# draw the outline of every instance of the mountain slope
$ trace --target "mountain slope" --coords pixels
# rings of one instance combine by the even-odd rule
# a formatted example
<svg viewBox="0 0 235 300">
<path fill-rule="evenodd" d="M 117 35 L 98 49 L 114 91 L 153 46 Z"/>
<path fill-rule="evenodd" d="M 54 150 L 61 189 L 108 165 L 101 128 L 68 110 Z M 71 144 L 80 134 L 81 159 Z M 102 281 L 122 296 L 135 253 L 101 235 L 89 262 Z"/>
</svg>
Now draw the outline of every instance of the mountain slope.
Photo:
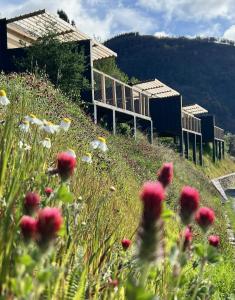
<svg viewBox="0 0 235 300">
<path fill-rule="evenodd" d="M 143 36 L 136 34 L 124 34 L 108 40 L 105 44 L 110 48 L 118 53 L 117 63 L 120 68 L 130 76 L 134 76 L 141 80 L 145 80 L 157 78 L 182 93 L 184 104 L 198 103 L 202 105 L 211 112 L 216 114 L 217 123 L 223 127 L 228 131 L 235 132 L 235 121 L 234 117 L 235 111 L 235 47 L 231 45 L 227 45 L 209 42 L 208 40 L 177 38 L 156 38 L 153 36 Z"/>
</svg>

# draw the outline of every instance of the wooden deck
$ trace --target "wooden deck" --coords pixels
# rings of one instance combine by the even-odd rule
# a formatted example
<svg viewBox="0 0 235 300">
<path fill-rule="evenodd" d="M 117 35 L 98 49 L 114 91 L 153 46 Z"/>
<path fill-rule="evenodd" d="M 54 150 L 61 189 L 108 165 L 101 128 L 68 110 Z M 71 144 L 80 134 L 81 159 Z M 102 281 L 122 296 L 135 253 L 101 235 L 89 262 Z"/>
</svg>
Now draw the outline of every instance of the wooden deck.
<svg viewBox="0 0 235 300">
<path fill-rule="evenodd" d="M 214 138 L 218 140 L 224 141 L 224 130 L 222 128 L 215 126 L 214 127 Z"/>
<path fill-rule="evenodd" d="M 187 113 L 183 111 L 182 112 L 182 129 L 196 134 L 201 134 L 201 121 L 200 119 L 196 117 L 191 114 Z"/>
<path fill-rule="evenodd" d="M 149 98 L 148 94 L 144 93 L 140 90 L 118 80 L 100 71 L 93 68 L 92 72 L 93 74 L 93 82 L 92 93 L 93 103 L 108 108 L 113 109 L 120 112 L 135 116 L 139 118 L 145 119 L 150 121 L 151 119 L 149 111 Z"/>
</svg>

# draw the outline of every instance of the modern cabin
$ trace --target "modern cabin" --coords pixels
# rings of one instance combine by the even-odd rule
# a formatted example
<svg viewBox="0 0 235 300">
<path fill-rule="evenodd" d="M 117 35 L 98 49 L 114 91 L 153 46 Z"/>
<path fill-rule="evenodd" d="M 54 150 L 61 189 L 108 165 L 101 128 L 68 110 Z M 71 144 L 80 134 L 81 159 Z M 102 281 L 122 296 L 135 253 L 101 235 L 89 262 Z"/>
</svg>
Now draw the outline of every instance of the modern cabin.
<svg viewBox="0 0 235 300">
<path fill-rule="evenodd" d="M 153 126 L 158 135 L 164 137 L 173 137 L 176 142 L 179 142 L 179 148 L 181 155 L 189 159 L 190 147 L 192 145 L 192 158 L 195 163 L 203 164 L 203 151 L 202 142 L 201 119 L 196 117 L 192 114 L 184 110 L 182 104 L 182 96 L 176 91 L 160 81 L 156 79 L 153 80 L 139 83 L 134 86 L 137 87 L 150 94 L 150 100 L 149 104 L 150 108 L 150 115 L 153 121 Z"/>
<path fill-rule="evenodd" d="M 91 89 L 83 92 L 82 98 L 87 101 L 92 109 L 95 123 L 105 118 L 111 126 L 110 126 L 115 135 L 117 122 L 129 122 L 133 127 L 133 133 L 135 137 L 137 127 L 142 128 L 147 131 L 151 142 L 152 140 L 152 121 L 149 112 L 149 98 L 148 94 L 137 88 L 126 84 L 94 68 L 93 65 L 94 61 L 105 58 L 118 56 L 117 54 L 100 43 L 91 38 L 60 18 L 49 13 L 44 10 L 41 10 L 9 19 L 0 19 L 0 69 L 9 72 L 14 70 L 13 58 L 23 56 L 25 48 L 30 46 L 33 42 L 42 37 L 51 29 L 62 42 L 77 42 L 79 47 L 83 49 L 86 59 L 86 64 L 87 68 L 85 76 L 90 83 Z"/>
<path fill-rule="evenodd" d="M 212 143 L 213 153 L 213 159 L 214 161 L 223 159 L 225 156 L 225 147 L 224 134 L 224 130 L 216 125 L 215 120 L 215 116 L 207 113 L 209 112 L 202 107 L 197 104 L 194 105 L 186 106 L 182 109 L 187 112 L 197 117 L 201 120 L 201 124 L 202 140 L 204 144 Z"/>
</svg>

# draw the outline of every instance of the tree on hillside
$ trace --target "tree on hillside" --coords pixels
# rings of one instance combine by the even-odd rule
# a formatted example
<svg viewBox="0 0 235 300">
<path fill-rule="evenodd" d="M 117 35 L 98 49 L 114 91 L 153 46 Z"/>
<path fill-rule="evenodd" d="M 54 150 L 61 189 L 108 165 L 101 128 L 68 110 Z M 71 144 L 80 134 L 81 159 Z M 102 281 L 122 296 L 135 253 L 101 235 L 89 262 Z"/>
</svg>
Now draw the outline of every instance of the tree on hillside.
<svg viewBox="0 0 235 300">
<path fill-rule="evenodd" d="M 56 31 L 50 31 L 43 37 L 39 39 L 30 47 L 26 51 L 26 57 L 19 62 L 22 70 L 27 70 L 34 73 L 38 71 L 47 75 L 51 82 L 55 84 L 55 86 L 61 89 L 66 95 L 75 100 L 80 100 L 81 89 L 88 88 L 88 81 L 84 78 L 85 66 L 85 59 L 83 51 L 79 47 L 79 43 L 69 42 L 61 42 L 58 38 Z"/>
</svg>

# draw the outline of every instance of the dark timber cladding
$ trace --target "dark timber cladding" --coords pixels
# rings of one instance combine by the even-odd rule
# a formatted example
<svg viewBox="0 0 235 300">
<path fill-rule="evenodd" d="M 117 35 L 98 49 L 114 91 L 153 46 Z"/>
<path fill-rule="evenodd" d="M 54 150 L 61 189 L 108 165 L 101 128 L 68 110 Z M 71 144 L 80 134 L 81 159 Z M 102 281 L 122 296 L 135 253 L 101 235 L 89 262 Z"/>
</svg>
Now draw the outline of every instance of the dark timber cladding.
<svg viewBox="0 0 235 300">
<path fill-rule="evenodd" d="M 201 120 L 190 113 L 183 110 L 182 103 L 182 96 L 176 91 L 156 79 L 151 81 L 142 82 L 136 85 L 135 86 L 150 94 L 150 115 L 153 121 L 154 130 L 157 132 L 159 136 L 168 137 L 173 137 L 175 141 L 179 140 L 179 150 L 182 156 L 184 156 L 189 159 L 190 157 L 190 145 L 192 148 L 192 158 L 195 163 L 203 164 L 203 154 L 201 126 Z"/>
<path fill-rule="evenodd" d="M 216 116 L 207 114 L 205 115 L 198 115 L 201 120 L 202 126 L 202 130 L 203 142 L 206 143 L 212 143 L 213 151 L 213 159 L 214 161 L 223 159 L 225 156 L 225 147 L 224 134 L 224 130 L 216 126 L 215 125 L 215 117 Z"/>
</svg>

